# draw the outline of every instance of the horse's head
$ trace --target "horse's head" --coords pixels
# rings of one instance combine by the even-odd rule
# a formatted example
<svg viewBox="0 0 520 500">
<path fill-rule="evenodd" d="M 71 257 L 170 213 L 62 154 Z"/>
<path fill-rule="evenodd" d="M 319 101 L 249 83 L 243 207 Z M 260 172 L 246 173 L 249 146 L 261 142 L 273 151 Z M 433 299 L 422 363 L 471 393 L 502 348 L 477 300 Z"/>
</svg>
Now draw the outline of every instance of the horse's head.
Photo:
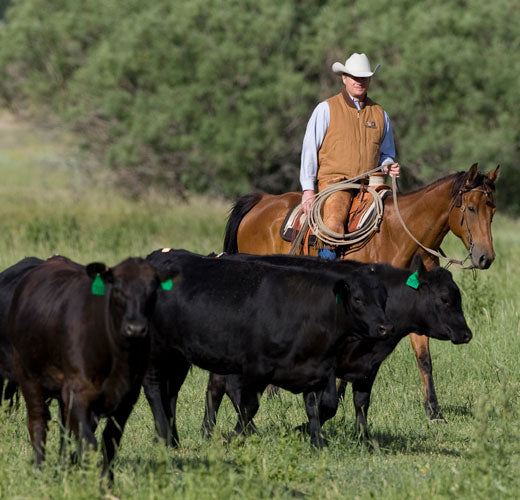
<svg viewBox="0 0 520 500">
<path fill-rule="evenodd" d="M 478 171 L 478 164 L 474 164 L 467 172 L 463 172 L 457 176 L 452 190 L 453 202 L 449 217 L 449 223 L 451 231 L 462 240 L 469 252 L 474 267 L 481 269 L 487 269 L 492 263 L 495 257 L 492 240 L 491 224 L 496 208 L 493 197 L 493 193 L 495 189 L 495 183 L 498 177 L 498 166 L 486 175 Z"/>
</svg>

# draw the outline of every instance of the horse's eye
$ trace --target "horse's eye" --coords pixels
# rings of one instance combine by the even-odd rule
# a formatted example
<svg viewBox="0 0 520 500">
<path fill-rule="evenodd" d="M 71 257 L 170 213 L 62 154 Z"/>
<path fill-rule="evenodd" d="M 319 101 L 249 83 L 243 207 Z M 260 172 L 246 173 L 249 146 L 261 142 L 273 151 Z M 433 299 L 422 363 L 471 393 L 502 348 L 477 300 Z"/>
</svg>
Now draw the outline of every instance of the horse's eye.
<svg viewBox="0 0 520 500">
<path fill-rule="evenodd" d="M 476 213 L 477 211 L 476 207 L 474 206 L 468 206 L 468 210 L 473 213 Z"/>
</svg>

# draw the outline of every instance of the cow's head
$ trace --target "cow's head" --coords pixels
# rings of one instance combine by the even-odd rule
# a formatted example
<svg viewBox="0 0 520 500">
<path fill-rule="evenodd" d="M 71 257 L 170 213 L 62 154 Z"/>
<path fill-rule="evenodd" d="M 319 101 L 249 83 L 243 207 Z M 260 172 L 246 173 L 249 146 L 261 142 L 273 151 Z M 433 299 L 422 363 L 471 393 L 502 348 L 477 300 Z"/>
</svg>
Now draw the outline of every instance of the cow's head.
<svg viewBox="0 0 520 500">
<path fill-rule="evenodd" d="M 461 295 L 458 287 L 449 271 L 440 267 L 427 271 L 420 256 L 416 254 L 411 265 L 411 273 L 416 275 L 417 283 L 416 291 L 411 293 L 417 294 L 415 312 L 420 332 L 416 332 L 441 340 L 450 340 L 455 344 L 467 343 L 472 339 L 472 333 L 467 324 L 463 313 Z"/>
<path fill-rule="evenodd" d="M 381 339 L 388 338 L 394 331 L 393 326 L 386 317 L 385 310 L 387 295 L 386 289 L 370 267 L 370 265 L 353 271 L 337 282 L 334 291 L 338 301 L 344 308 L 351 332 L 354 336 Z"/>
<path fill-rule="evenodd" d="M 142 258 L 129 258 L 112 268 L 102 263 L 92 263 L 86 266 L 86 272 L 92 280 L 91 292 L 96 295 L 107 295 L 108 309 L 107 313 L 110 317 L 111 322 L 123 337 L 132 338 L 144 338 L 148 333 L 148 323 L 152 315 L 156 299 L 156 292 L 161 282 L 154 266 Z"/>
</svg>

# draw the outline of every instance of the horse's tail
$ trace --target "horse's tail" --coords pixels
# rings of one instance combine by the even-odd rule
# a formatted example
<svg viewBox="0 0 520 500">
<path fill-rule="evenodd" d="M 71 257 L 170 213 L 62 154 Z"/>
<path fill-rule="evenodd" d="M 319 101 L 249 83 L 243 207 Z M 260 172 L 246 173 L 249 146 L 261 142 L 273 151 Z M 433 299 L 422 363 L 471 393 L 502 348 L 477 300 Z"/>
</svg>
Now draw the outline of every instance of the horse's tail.
<svg viewBox="0 0 520 500">
<path fill-rule="evenodd" d="M 223 250 L 226 253 L 239 253 L 238 248 L 237 235 L 239 226 L 244 216 L 261 200 L 264 195 L 262 192 L 254 192 L 245 195 L 239 198 L 234 205 L 229 215 L 225 231 L 225 234 Z"/>
</svg>

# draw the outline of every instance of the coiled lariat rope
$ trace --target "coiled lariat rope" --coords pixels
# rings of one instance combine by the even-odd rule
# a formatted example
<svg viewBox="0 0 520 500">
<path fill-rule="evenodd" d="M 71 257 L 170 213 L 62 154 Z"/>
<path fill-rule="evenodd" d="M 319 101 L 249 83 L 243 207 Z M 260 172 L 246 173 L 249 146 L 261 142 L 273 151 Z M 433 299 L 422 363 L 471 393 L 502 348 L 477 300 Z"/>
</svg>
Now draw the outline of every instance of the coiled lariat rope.
<svg viewBox="0 0 520 500">
<path fill-rule="evenodd" d="M 344 234 L 337 233 L 328 228 L 324 223 L 321 214 L 324 202 L 332 193 L 343 190 L 359 189 L 362 185 L 354 182 L 375 172 L 379 172 L 381 168 L 377 168 L 356 177 L 330 185 L 316 195 L 310 208 L 309 213 L 291 246 L 289 254 L 295 255 L 300 247 L 309 226 L 317 237 L 325 243 L 336 246 L 345 245 L 351 245 L 362 241 L 378 228 L 383 216 L 383 202 L 378 192 L 369 187 L 365 187 L 375 201 L 375 208 L 367 224 L 357 230 Z M 465 262 L 471 257 L 472 244 L 467 256 L 462 260 L 447 257 L 439 252 L 427 247 L 414 237 L 407 227 L 399 211 L 397 200 L 397 182 L 395 176 L 391 176 L 392 182 L 392 188 L 393 202 L 397 217 L 403 228 L 410 238 L 425 251 L 436 257 L 447 261 L 446 268 L 452 265 L 465 269 L 475 270 L 475 266 L 464 266 Z"/>
<path fill-rule="evenodd" d="M 344 234 L 337 233 L 328 228 L 323 222 L 321 214 L 323 204 L 328 197 L 333 193 L 338 191 L 354 189 L 359 189 L 362 185 L 354 182 L 360 179 L 364 178 L 373 173 L 382 171 L 378 168 L 375 168 L 356 177 L 330 185 L 323 190 L 316 194 L 309 211 L 309 214 L 292 244 L 289 254 L 295 255 L 300 246 L 309 226 L 317 238 L 330 245 L 351 245 L 363 240 L 376 230 L 382 218 L 383 208 L 383 204 L 381 199 L 377 192 L 371 188 L 367 187 L 367 191 L 372 195 L 377 207 L 372 214 L 368 223 L 363 227 L 355 231 Z"/>
<path fill-rule="evenodd" d="M 375 190 L 369 187 L 365 187 L 372 196 L 375 203 L 375 209 L 366 224 L 362 227 L 351 232 L 343 234 L 334 232 L 324 224 L 321 213 L 323 204 L 328 197 L 335 192 L 353 189 L 359 189 L 362 184 L 343 181 L 329 186 L 317 194 L 315 201 L 312 205 L 309 212 L 309 225 L 316 236 L 326 244 L 335 245 L 352 245 L 362 241 L 378 228 L 383 216 L 383 204 L 381 198 Z"/>
</svg>

